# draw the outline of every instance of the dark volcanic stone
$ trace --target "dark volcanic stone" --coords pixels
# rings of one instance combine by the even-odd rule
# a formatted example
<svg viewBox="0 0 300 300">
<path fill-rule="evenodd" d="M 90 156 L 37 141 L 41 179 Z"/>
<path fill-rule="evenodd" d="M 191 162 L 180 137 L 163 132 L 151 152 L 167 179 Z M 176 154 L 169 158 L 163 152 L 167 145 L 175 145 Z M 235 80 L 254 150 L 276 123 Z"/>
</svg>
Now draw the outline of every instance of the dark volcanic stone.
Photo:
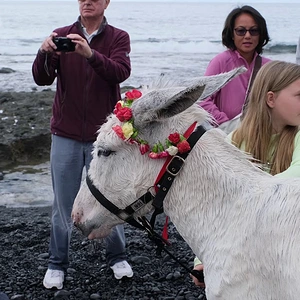
<svg viewBox="0 0 300 300">
<path fill-rule="evenodd" d="M 30 162 L 31 164 L 43 162 L 49 160 L 49 155 L 51 143 L 50 122 L 53 101 L 55 92 L 47 88 L 41 92 L 31 91 L 33 92 L 0 92 L 0 150 L 0 170 L 9 167 L 10 165 Z M 125 86 L 120 89 L 122 93 L 134 87 L 129 86 Z"/>
<path fill-rule="evenodd" d="M 1 118 L 0 127 L 1 136 L 0 143 L 0 168 L 3 168 L 13 163 L 19 163 L 39 161 L 48 159 L 49 155 L 51 139 L 50 132 L 50 120 L 54 91 L 46 90 L 42 92 L 10 92 L 0 93 L 0 106 L 2 113 L 0 114 Z"/>
<path fill-rule="evenodd" d="M 202 289 L 194 286 L 187 271 L 174 261 L 166 259 L 167 255 L 163 251 L 162 256 L 156 256 L 156 247 L 144 232 L 125 224 L 128 260 L 134 270 L 134 276 L 130 279 L 126 278 L 119 281 L 114 278 L 111 270 L 107 266 L 105 260 L 105 251 L 102 242 L 86 240 L 78 231 L 74 231 L 72 236 L 70 254 L 70 267 L 66 275 L 70 279 L 65 281 L 64 289 L 60 291 L 45 289 L 42 284 L 43 277 L 47 268 L 48 257 L 47 253 L 50 231 L 50 217 L 51 207 L 29 208 L 9 208 L 1 207 L 0 234 L 0 291 L 6 293 L 10 299 L 40 300 L 55 299 L 71 300 L 76 299 L 80 300 L 89 299 L 114 300 L 135 300 L 198 299 L 203 293 Z M 182 239 L 171 222 L 168 227 L 171 244 L 167 249 L 182 261 L 187 260 L 186 265 L 191 266 L 194 256 L 188 245 Z M 160 232 L 164 222 L 164 217 L 160 215 L 156 229 Z M 151 263 L 142 259 L 133 259 L 141 257 L 150 257 Z M 167 274 L 171 274 L 169 279 Z"/>
<path fill-rule="evenodd" d="M 3 74 L 8 74 L 16 72 L 16 71 L 10 68 L 4 67 L 3 67 L 0 69 L 0 73 Z M 1 297 L 0 299 L 1 300 Z"/>
</svg>

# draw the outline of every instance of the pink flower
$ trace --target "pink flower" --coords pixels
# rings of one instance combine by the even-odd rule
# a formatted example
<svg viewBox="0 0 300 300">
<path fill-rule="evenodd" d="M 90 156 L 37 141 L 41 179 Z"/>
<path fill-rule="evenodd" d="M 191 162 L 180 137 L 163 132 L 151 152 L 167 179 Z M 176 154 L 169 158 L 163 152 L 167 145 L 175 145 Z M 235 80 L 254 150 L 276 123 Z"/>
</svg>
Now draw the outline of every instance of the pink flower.
<svg viewBox="0 0 300 300">
<path fill-rule="evenodd" d="M 138 144 L 136 140 L 132 138 L 130 138 L 126 140 L 128 141 L 128 142 L 132 144 Z"/>
<path fill-rule="evenodd" d="M 139 90 L 134 89 L 131 91 L 127 91 L 125 94 L 126 98 L 130 100 L 134 100 L 139 98 L 143 95 L 142 94 Z"/>
<path fill-rule="evenodd" d="M 171 143 L 175 145 L 180 142 L 180 134 L 176 132 L 174 133 L 169 135 L 168 139 L 169 139 Z"/>
<path fill-rule="evenodd" d="M 158 159 L 159 158 L 159 154 L 154 152 L 150 152 L 148 155 L 149 158 L 154 159 Z"/>
<path fill-rule="evenodd" d="M 149 151 L 150 149 L 150 148 L 149 144 L 140 144 L 139 148 L 142 155 L 143 155 Z"/>
<path fill-rule="evenodd" d="M 163 151 L 158 154 L 159 156 L 159 158 L 164 158 L 169 156 L 169 153 L 167 151 Z"/>
<path fill-rule="evenodd" d="M 123 107 L 119 109 L 118 110 L 116 113 L 117 118 L 122 122 L 125 122 L 131 119 L 132 117 L 132 112 L 131 108 L 125 107 Z"/>
<path fill-rule="evenodd" d="M 118 136 L 119 137 L 124 140 L 126 139 L 123 132 L 122 127 L 118 125 L 114 126 L 112 128 Z"/>
<path fill-rule="evenodd" d="M 191 149 L 189 143 L 185 140 L 181 141 L 181 142 L 177 144 L 178 151 L 181 153 L 184 153 L 190 150 Z"/>
</svg>

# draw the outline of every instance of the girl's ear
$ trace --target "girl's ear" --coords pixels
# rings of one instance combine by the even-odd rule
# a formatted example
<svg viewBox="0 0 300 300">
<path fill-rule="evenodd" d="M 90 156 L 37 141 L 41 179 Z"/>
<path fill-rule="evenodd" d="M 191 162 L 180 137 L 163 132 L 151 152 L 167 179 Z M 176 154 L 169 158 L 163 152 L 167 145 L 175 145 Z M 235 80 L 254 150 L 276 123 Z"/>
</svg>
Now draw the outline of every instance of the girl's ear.
<svg viewBox="0 0 300 300">
<path fill-rule="evenodd" d="M 267 104 L 270 108 L 274 108 L 275 104 L 275 96 L 274 92 L 270 91 L 267 93 L 267 98 L 266 102 Z"/>
</svg>

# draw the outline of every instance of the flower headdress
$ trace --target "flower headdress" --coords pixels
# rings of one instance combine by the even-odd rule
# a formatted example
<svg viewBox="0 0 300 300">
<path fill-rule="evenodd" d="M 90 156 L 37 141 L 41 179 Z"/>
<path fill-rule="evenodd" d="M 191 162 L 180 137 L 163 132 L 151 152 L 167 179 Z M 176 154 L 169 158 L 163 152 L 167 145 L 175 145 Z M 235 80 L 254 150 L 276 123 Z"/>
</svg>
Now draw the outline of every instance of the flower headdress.
<svg viewBox="0 0 300 300">
<path fill-rule="evenodd" d="M 123 124 L 123 126 L 117 125 L 112 128 L 120 138 L 131 143 L 135 143 L 139 145 L 139 148 L 142 155 L 149 152 L 148 156 L 153 159 L 162 158 L 175 155 L 179 152 L 180 153 L 186 152 L 190 150 L 190 146 L 185 137 L 177 132 L 170 134 L 166 140 L 164 144 L 159 141 L 152 146 L 151 150 L 148 142 L 139 138 L 138 135 L 138 130 L 134 126 L 134 119 L 132 115 L 132 111 L 131 106 L 134 101 L 142 96 L 141 92 L 135 89 L 125 93 L 125 99 L 118 101 L 113 112 L 117 117 Z"/>
</svg>

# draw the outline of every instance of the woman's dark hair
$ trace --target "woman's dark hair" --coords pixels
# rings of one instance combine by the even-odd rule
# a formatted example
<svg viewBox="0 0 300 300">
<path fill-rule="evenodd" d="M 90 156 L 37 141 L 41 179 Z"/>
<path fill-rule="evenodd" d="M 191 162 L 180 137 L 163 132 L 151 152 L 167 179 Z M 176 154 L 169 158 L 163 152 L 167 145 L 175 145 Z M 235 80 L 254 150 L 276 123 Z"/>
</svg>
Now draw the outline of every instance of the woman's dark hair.
<svg viewBox="0 0 300 300">
<path fill-rule="evenodd" d="M 224 25 L 224 28 L 222 32 L 222 41 L 223 45 L 232 50 L 236 50 L 236 46 L 235 46 L 233 38 L 235 21 L 237 17 L 244 13 L 251 15 L 257 24 L 260 32 L 259 37 L 259 42 L 255 50 L 259 54 L 263 53 L 263 48 L 270 40 L 265 19 L 262 16 L 257 10 L 250 6 L 244 6 L 233 9 L 226 18 Z"/>
</svg>

